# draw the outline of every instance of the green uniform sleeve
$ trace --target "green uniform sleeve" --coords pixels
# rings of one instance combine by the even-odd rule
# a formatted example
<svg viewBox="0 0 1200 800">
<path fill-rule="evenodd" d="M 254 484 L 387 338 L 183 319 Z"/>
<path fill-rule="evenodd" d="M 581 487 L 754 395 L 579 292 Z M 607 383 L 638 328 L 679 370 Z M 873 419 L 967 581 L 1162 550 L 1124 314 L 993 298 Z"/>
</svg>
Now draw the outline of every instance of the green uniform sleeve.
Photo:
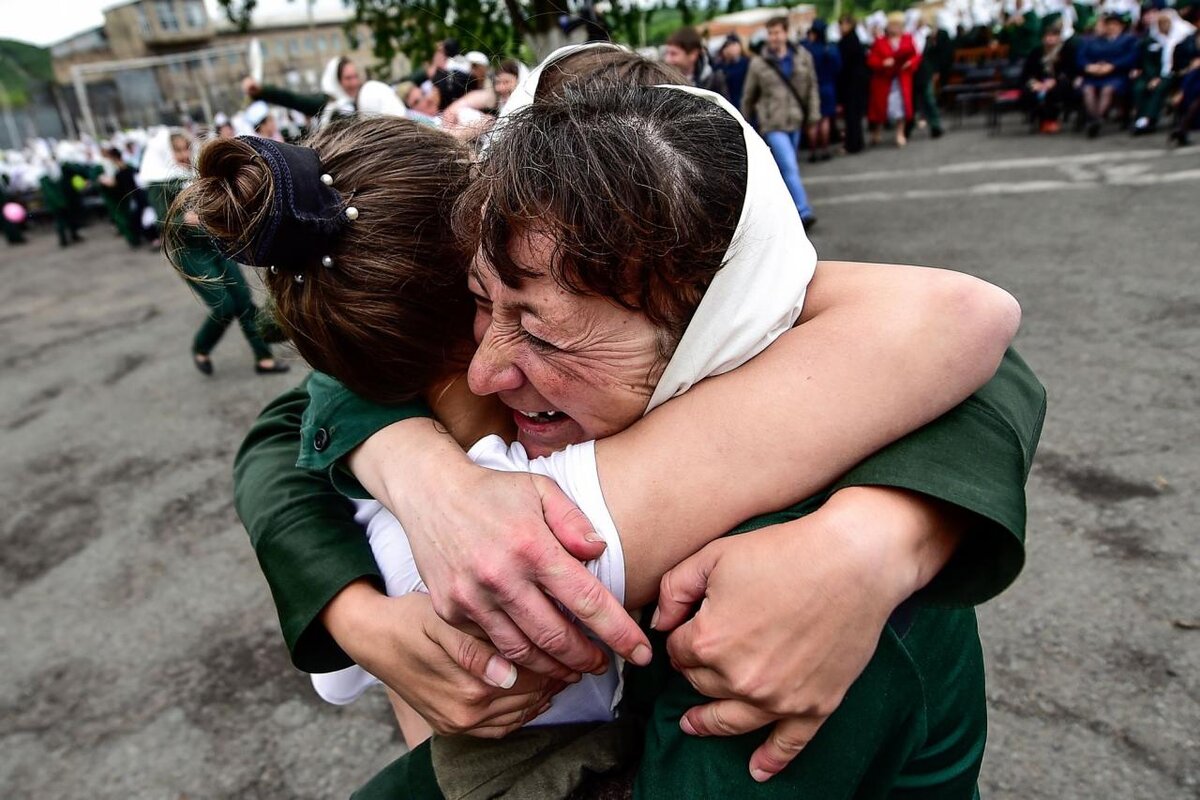
<svg viewBox="0 0 1200 800">
<path fill-rule="evenodd" d="M 341 589 L 358 578 L 369 578 L 382 587 L 382 580 L 363 530 L 354 522 L 351 503 L 332 486 L 326 474 L 297 468 L 301 416 L 310 399 L 304 383 L 274 399 L 263 411 L 239 449 L 234 468 L 235 503 L 271 591 L 279 615 L 282 632 L 295 667 L 308 672 L 329 672 L 353 664 L 317 619 L 321 610 Z"/>
<path fill-rule="evenodd" d="M 950 605 L 973 605 L 994 597 L 1016 578 L 1023 566 L 1026 511 L 1024 487 L 1040 435 L 1046 407 L 1046 391 L 1023 360 L 1010 349 L 993 379 L 967 401 L 928 425 L 885 448 L 850 471 L 835 485 L 834 490 L 850 486 L 876 485 L 902 488 L 931 496 L 973 512 L 975 519 L 953 559 L 920 595 L 928 602 Z"/>
<path fill-rule="evenodd" d="M 269 104 L 277 105 L 298 111 L 308 116 L 315 116 L 321 113 L 329 99 L 323 94 L 315 94 L 311 95 L 297 93 L 275 86 L 266 85 L 261 87 L 257 98 Z"/>
<path fill-rule="evenodd" d="M 366 493 L 341 462 L 356 447 L 376 432 L 396 422 L 415 417 L 433 417 L 432 411 L 425 402 L 419 400 L 393 405 L 378 404 L 361 398 L 335 379 L 321 372 L 313 372 L 308 382 L 309 405 L 303 413 L 298 467 L 328 472 L 333 485 L 344 495 L 354 498 L 367 498 Z"/>
</svg>

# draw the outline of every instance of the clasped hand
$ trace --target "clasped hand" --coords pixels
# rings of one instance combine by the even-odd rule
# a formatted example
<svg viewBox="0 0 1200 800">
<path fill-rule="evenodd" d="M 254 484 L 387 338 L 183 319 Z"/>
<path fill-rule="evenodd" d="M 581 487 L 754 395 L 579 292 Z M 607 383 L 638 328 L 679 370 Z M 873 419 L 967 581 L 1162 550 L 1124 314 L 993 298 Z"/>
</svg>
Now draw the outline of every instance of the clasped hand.
<svg viewBox="0 0 1200 800">
<path fill-rule="evenodd" d="M 956 538 L 941 547 L 912 546 L 932 538 L 927 517 L 909 512 L 927 502 L 893 490 L 867 489 L 842 491 L 809 517 L 716 541 L 663 576 L 653 627 L 671 632 L 667 648 L 673 664 L 699 692 L 716 701 L 689 709 L 679 723 L 686 733 L 702 736 L 738 736 L 776 722 L 765 742 L 751 755 L 750 772 L 755 780 L 764 781 L 783 770 L 810 741 L 872 658 L 885 624 L 892 611 L 948 559 Z M 700 610 L 687 619 L 696 602 Z"/>
</svg>

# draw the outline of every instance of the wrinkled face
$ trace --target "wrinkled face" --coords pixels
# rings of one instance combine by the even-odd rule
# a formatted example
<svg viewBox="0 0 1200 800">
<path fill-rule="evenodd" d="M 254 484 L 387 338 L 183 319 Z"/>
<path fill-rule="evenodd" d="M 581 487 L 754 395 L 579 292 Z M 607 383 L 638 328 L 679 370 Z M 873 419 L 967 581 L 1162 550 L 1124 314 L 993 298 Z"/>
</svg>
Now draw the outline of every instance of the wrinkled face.
<svg viewBox="0 0 1200 800">
<path fill-rule="evenodd" d="M 690 53 L 678 46 L 668 44 L 665 49 L 664 54 L 664 61 L 669 65 L 677 69 L 686 76 L 693 74 L 699 55 L 699 51 Z"/>
<path fill-rule="evenodd" d="M 339 83 L 348 96 L 355 99 L 363 82 L 361 76 L 355 64 L 351 62 L 347 62 L 343 67 L 339 76 Z"/>
<path fill-rule="evenodd" d="M 787 43 L 787 27 L 780 25 L 768 27 L 767 36 L 767 43 L 769 48 L 774 52 L 781 53 L 786 49 Z"/>
<path fill-rule="evenodd" d="M 513 411 L 519 440 L 532 457 L 547 455 L 571 444 L 611 435 L 628 427 L 643 414 L 661 371 L 660 332 L 644 315 L 623 308 L 600 296 L 572 294 L 561 287 L 546 273 L 553 242 L 546 236 L 533 235 L 515 244 L 513 254 L 518 263 L 541 273 L 540 277 L 523 281 L 519 288 L 507 287 L 480 259 L 472 270 L 468 286 L 478 302 L 473 330 L 478 347 L 468 370 L 469 387 L 477 395 L 494 394 Z"/>
<path fill-rule="evenodd" d="M 498 72 L 493 82 L 493 86 L 496 93 L 501 99 L 507 99 L 515 89 L 518 83 L 517 76 L 507 72 Z"/>
</svg>

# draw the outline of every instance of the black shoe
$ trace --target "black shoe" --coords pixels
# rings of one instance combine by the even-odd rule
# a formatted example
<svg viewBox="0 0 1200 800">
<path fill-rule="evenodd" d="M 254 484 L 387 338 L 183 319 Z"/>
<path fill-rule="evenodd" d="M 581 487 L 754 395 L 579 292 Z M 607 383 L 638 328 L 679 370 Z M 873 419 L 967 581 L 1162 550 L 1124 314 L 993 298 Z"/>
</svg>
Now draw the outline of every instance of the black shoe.
<svg viewBox="0 0 1200 800">
<path fill-rule="evenodd" d="M 944 130 L 940 127 L 931 127 L 931 138 L 936 139 L 941 138 L 944 134 Z"/>
<path fill-rule="evenodd" d="M 817 219 L 814 214 L 809 216 L 802 218 L 802 222 L 803 226 L 806 231 L 811 230 L 817 223 Z"/>
<path fill-rule="evenodd" d="M 265 367 L 257 363 L 255 365 L 255 372 L 260 375 L 285 373 L 290 371 L 290 366 L 286 364 L 276 361 L 271 367 Z"/>
<path fill-rule="evenodd" d="M 212 376 L 214 373 L 214 367 L 211 358 L 200 358 L 198 354 L 193 354 L 193 362 L 197 369 L 203 374 L 207 376 Z"/>
<path fill-rule="evenodd" d="M 818 155 L 816 151 L 811 151 L 808 160 L 808 164 L 813 164 L 817 163 L 818 159 Z"/>
<path fill-rule="evenodd" d="M 821 154 L 820 159 L 822 161 L 828 161 L 832 159 L 832 154 L 830 151 L 826 151 Z"/>
<path fill-rule="evenodd" d="M 1168 144 L 1176 144 L 1180 146 L 1188 146 L 1190 143 L 1187 131 L 1181 131 L 1177 130 L 1171 132 L 1168 136 Z"/>
<path fill-rule="evenodd" d="M 1093 121 L 1088 124 L 1086 134 L 1088 139 L 1094 139 L 1098 137 L 1100 133 L 1101 125 L 1099 121 Z"/>
</svg>

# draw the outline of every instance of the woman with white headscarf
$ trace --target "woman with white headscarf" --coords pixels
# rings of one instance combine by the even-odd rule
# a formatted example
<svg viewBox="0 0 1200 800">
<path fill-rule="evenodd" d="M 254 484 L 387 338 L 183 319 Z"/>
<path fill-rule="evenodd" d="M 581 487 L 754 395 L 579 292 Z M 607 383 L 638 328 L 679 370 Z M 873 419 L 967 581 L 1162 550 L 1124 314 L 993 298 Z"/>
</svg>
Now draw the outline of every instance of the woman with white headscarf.
<svg viewBox="0 0 1200 800">
<path fill-rule="evenodd" d="M 595 454 L 604 493 L 590 492 L 593 498 L 602 497 L 619 529 L 624 556 L 619 562 L 624 568 L 624 601 L 635 606 L 653 596 L 657 588 L 656 574 L 748 514 L 779 506 L 785 497 L 797 500 L 845 469 L 831 462 L 828 452 L 818 456 L 815 452 L 783 468 L 783 462 L 774 460 L 784 429 L 792 430 L 800 423 L 805 431 L 807 442 L 830 444 L 817 428 L 828 432 L 825 411 L 795 420 L 789 402 L 804 394 L 810 367 L 793 374 L 781 370 L 768 345 L 778 335 L 789 341 L 813 330 L 814 321 L 791 330 L 791 325 L 801 314 L 801 320 L 817 314 L 828 302 L 830 285 L 834 280 L 827 272 L 817 278 L 809 291 L 809 274 L 816 259 L 793 212 L 778 200 L 785 189 L 765 147 L 719 99 L 693 92 L 691 99 L 684 93 L 675 98 L 650 93 L 652 89 L 634 92 L 627 107 L 618 89 L 594 99 L 592 109 L 577 118 L 569 103 L 540 109 L 542 114 L 558 115 L 550 128 L 527 127 L 526 120 L 537 120 L 536 108 L 514 119 L 515 129 L 523 135 L 509 135 L 502 131 L 498 139 L 503 145 L 499 153 L 493 148 L 483 162 L 485 174 L 495 159 L 505 159 L 504 164 L 523 163 L 525 158 L 550 158 L 553 163 L 541 164 L 539 168 L 502 172 L 515 180 L 516 174 L 534 180 L 549 180 L 529 197 L 544 196 L 550 204 L 540 213 L 504 196 L 504 179 L 479 184 L 489 190 L 486 204 L 477 196 L 468 197 L 462 204 L 463 209 L 488 208 L 499 214 L 536 214 L 538 219 L 553 219 L 565 208 L 548 198 L 560 198 L 562 202 L 598 202 L 605 196 L 595 191 L 597 180 L 615 180 L 620 185 L 632 176 L 636 185 L 657 189 L 639 200 L 637 195 L 629 198 L 630 203 L 670 203 L 648 207 L 646 214 L 638 213 L 633 205 L 628 216 L 622 213 L 622 203 L 605 203 L 603 213 L 580 216 L 591 228 L 580 233 L 605 244 L 606 251 L 614 254 L 654 253 L 664 260 L 660 269 L 644 276 L 652 282 L 643 289 L 631 288 L 641 299 L 625 300 L 632 307 L 623 307 L 622 302 L 609 302 L 598 291 L 616 291 L 584 288 L 601 278 L 595 274 L 586 279 L 576 273 L 564 273 L 552 279 L 544 271 L 538 254 L 546 252 L 529 240 L 533 251 L 484 245 L 490 267 L 476 269 L 472 282 L 478 303 L 476 336 L 483 340 L 469 376 L 472 388 L 478 392 L 498 392 L 511 411 L 509 424 L 515 423 L 520 441 L 527 455 L 549 455 L 557 446 L 581 442 L 589 436 L 604 436 L 635 420 L 650 407 L 686 391 L 674 402 L 667 402 L 634 426 L 640 435 L 607 439 L 597 444 Z M 379 640 L 392 655 L 368 655 L 373 634 L 361 638 L 344 624 L 355 613 L 348 609 L 358 601 L 352 595 L 375 592 L 369 585 L 315 585 L 327 582 L 323 576 L 335 573 L 344 581 L 354 572 L 345 570 L 327 549 L 318 573 L 303 566 L 306 556 L 293 558 L 273 549 L 282 542 L 312 541 L 311 532 L 286 534 L 278 529 L 262 538 L 256 521 L 270 492 L 247 482 L 249 454 L 258 448 L 249 442 L 239 466 L 239 495 L 254 499 L 258 510 L 244 502 L 238 504 L 256 542 L 262 542 L 263 549 L 258 550 L 282 612 L 289 621 L 297 609 L 284 610 L 294 592 L 302 585 L 307 598 L 323 597 L 317 610 L 329 631 L 310 629 L 311 618 L 300 627 L 305 630 L 300 639 L 315 643 L 332 635 L 349 651 L 360 655 L 360 664 L 375 672 L 441 729 L 463 725 L 464 730 L 480 724 L 458 722 L 478 712 L 483 715 L 479 720 L 494 720 L 481 726 L 495 732 L 513 730 L 530 712 L 538 712 L 548 696 L 532 686 L 487 645 L 471 645 L 479 659 L 471 664 L 458 664 L 469 676 L 477 676 L 478 685 L 469 690 L 450 689 L 448 685 L 438 691 L 425 691 L 435 674 L 444 674 L 444 668 L 418 669 L 411 673 L 412 680 L 400 679 L 395 666 L 389 666 L 387 660 L 413 647 L 420 649 L 419 640 L 413 640 L 398 650 L 394 636 L 404 634 L 398 629 Z M 799 559 L 789 553 L 798 543 L 784 544 L 789 538 L 777 529 L 771 536 L 737 537 L 711 551 L 707 547 L 700 558 L 715 558 L 709 577 L 724 576 L 734 565 L 751 566 L 758 571 L 753 585 L 734 578 L 732 589 L 737 593 L 739 587 L 753 596 L 763 589 L 777 594 L 758 606 L 758 612 L 740 612 L 743 621 L 725 631 L 734 638 L 766 621 L 769 631 L 787 632 L 813 609 L 794 595 L 796 588 L 810 586 L 810 580 L 799 576 L 813 565 L 808 559 Z M 640 461 L 625 462 L 625 469 L 606 470 L 605 458 L 620 458 L 619 442 L 645 441 L 643 438 L 680 413 L 687 416 L 697 411 L 698 398 L 712 398 L 732 381 L 765 369 L 769 382 L 778 389 L 789 386 L 782 396 L 769 391 L 750 402 L 744 391 L 738 393 L 742 401 L 728 407 L 740 433 L 730 447 L 718 446 L 716 458 L 701 455 L 709 445 L 728 438 L 717 429 L 701 435 L 663 440 L 662 447 L 651 448 Z M 968 711 L 957 704 L 970 698 L 970 725 L 963 729 L 961 713 L 954 725 L 960 736 L 951 742 L 938 735 L 929 743 L 945 753 L 964 752 L 959 765 L 940 780 L 953 778 L 956 784 L 973 783 L 974 771 L 978 769 L 978 685 L 958 680 L 955 690 L 942 696 L 946 711 Z M 314 396 L 313 411 L 318 416 L 306 423 L 305 442 L 311 442 L 317 454 L 332 453 L 368 431 L 364 419 L 353 420 L 355 406 L 339 399 L 330 407 Z M 544 590 L 566 603 L 566 607 L 584 618 L 600 637 L 613 644 L 614 650 L 638 663 L 645 663 L 644 641 L 638 637 L 615 636 L 615 617 L 603 618 L 616 612 L 596 595 L 589 608 L 562 594 L 562 587 L 550 578 L 560 570 L 570 572 L 565 563 L 546 573 Z M 335 238 L 324 245 L 330 264 L 296 274 L 307 276 L 293 285 L 281 281 L 280 288 L 288 286 L 308 303 L 339 284 L 338 264 L 352 265 L 357 251 Z M 786 720 L 756 755 L 752 765 L 760 779 L 780 770 L 793 754 L 780 753 L 798 726 L 809 732 L 819 722 L 784 712 Z M 891 738 L 902 733 L 897 718 L 874 716 L 873 734 L 867 740 L 851 742 L 842 755 L 833 760 L 839 769 L 848 768 L 848 755 L 878 748 L 897 746 L 901 763 L 916 755 L 915 742 L 903 744 Z M 502 539 L 485 543 L 480 527 L 471 536 L 469 547 L 506 581 L 510 576 L 527 574 L 522 568 L 509 571 L 506 551 L 515 543 Z M 420 533 L 409 529 L 414 562 L 422 565 L 419 574 L 434 594 L 447 589 L 446 574 L 466 580 L 469 568 L 443 574 L 429 559 Z M 726 755 L 690 775 L 672 773 L 662 788 L 677 784 L 674 781 L 690 780 L 703 782 L 712 775 L 705 770 L 732 771 L 746 782 L 744 751 L 742 757 L 725 747 Z M 665 193 L 657 190 L 661 186 L 671 184 L 647 179 L 647 176 L 684 167 L 687 161 L 704 157 L 721 168 L 710 172 L 685 169 L 674 180 L 682 181 L 677 192 Z M 492 699 L 501 702 L 503 698 L 489 694 L 489 687 L 513 687 L 514 678 L 528 695 L 523 702 L 498 717 L 487 710 Z M 1015 474 L 968 479 L 972 494 L 996 492 L 1001 485 L 1020 484 L 1026 466 L 1016 466 Z M 711 614 L 726 613 L 738 605 L 723 594 L 723 578 L 709 584 L 713 594 L 694 624 L 698 625 Z M 397 381 L 412 380 L 404 375 L 357 373 L 357 379 L 369 392 L 396 391 Z M 780 718 L 758 716 L 760 712 L 742 706 L 729 707 L 740 730 L 750 730 Z M 294 490 L 287 491 L 291 516 L 322 519 L 321 527 L 330 528 L 335 516 L 303 507 L 303 501 Z M 663 138 L 659 126 L 668 123 L 660 115 L 680 115 L 679 120 L 698 139 Z M 702 297 L 690 313 L 685 309 L 698 299 L 692 291 L 652 290 L 657 279 L 679 280 L 681 287 L 700 279 Z M 736 667 L 763 664 L 761 657 L 772 658 L 767 635 L 752 652 L 741 648 Z M 658 224 L 663 214 L 713 214 L 711 226 L 697 221 L 683 226 Z M 672 593 L 659 621 L 663 627 L 675 627 L 685 597 Z M 574 390 L 552 377 L 555 363 L 573 358 L 575 382 L 581 382 Z M 462 382 L 451 380 L 446 390 L 431 391 L 435 406 L 456 395 L 460 402 L 477 402 L 462 394 Z M 926 491 L 922 479 L 945 468 L 947 462 L 956 460 L 956 451 L 941 452 L 940 466 L 914 471 L 916 484 L 921 484 L 920 491 Z M 373 214 L 389 214 L 386 208 L 370 209 L 362 192 L 355 195 L 355 225 Z M 760 354 L 746 369 L 716 382 L 688 388 L 706 375 L 716 375 L 744 363 L 747 358 Z M 692 663 L 684 630 L 672 638 L 672 653 L 685 666 Z M 904 631 L 922 631 L 924 636 L 932 634 L 928 615 L 915 622 L 905 614 L 896 624 Z M 790 656 L 784 661 L 776 660 L 775 674 L 768 670 L 768 679 L 799 679 Z M 583 250 L 592 256 L 582 261 L 568 258 L 567 262 L 590 269 L 606 263 L 604 255 L 582 241 Z M 359 474 L 376 498 L 399 497 L 367 472 Z M 680 488 L 681 481 L 705 500 L 699 504 L 693 495 L 682 501 L 668 499 L 667 486 Z M 954 504 L 988 515 L 961 494 L 933 493 Z M 734 555 L 743 546 L 757 550 L 766 546 L 773 555 L 763 562 L 760 555 L 749 560 Z M 599 152 L 623 152 L 622 160 L 579 158 L 594 146 Z M 876 279 L 895 279 L 890 292 L 905 284 L 905 271 L 885 270 Z M 763 479 L 783 481 L 784 486 L 775 485 L 773 501 L 757 494 L 763 487 L 757 483 Z M 767 436 L 750 442 L 744 432 L 743 423 L 765 426 Z M 629 508 L 621 510 L 630 498 L 656 496 L 658 503 L 633 503 L 639 508 L 631 517 Z M 855 404 L 855 389 L 837 403 L 838 411 L 857 416 L 848 404 Z M 687 676 L 703 684 L 718 696 L 724 696 L 716 685 L 709 683 L 717 674 Z M 876 318 L 875 327 L 865 326 L 855 335 L 872 337 L 884 332 L 878 328 L 884 317 Z M 971 466 L 964 468 L 972 474 L 978 469 L 991 469 L 990 461 L 972 457 Z M 707 727 L 703 712 L 686 717 L 697 730 Z M 449 717 L 438 712 L 437 705 L 462 705 L 462 710 Z M 680 735 L 678 716 L 685 708 L 661 709 L 666 716 L 674 712 L 674 735 Z M 811 766 L 798 766 L 795 776 L 803 782 L 812 779 Z M 335 663 L 336 659 L 309 659 L 297 650 L 297 663 Z M 828 476 L 818 477 L 811 483 L 800 474 L 832 468 Z M 838 772 L 837 783 L 857 782 L 863 779 L 861 772 L 857 776 Z M 930 401 L 929 391 L 946 389 L 938 383 L 923 385 L 922 401 Z M 334 371 L 345 372 L 350 366 L 344 360 L 327 360 Z M 331 167 L 333 182 L 339 191 L 354 191 L 353 184 L 342 184 Z M 686 270 L 718 269 L 711 280 L 693 272 L 688 278 Z M 947 658 L 970 656 L 973 651 L 940 650 Z M 694 203 L 702 184 L 719 190 L 702 194 L 705 204 Z M 735 456 L 738 441 L 750 451 L 748 461 Z M 732 179 L 733 173 L 745 169 L 738 187 L 722 185 Z M 561 253 L 570 254 L 578 248 L 567 240 L 560 241 Z M 590 656 L 575 668 L 591 672 L 596 667 Z M 450 482 L 458 471 L 453 468 L 441 473 L 440 483 Z M 764 501 L 756 510 L 742 505 L 751 496 Z M 789 589 L 775 583 L 784 564 Z M 558 651 L 559 656 L 575 664 L 581 654 Z M 408 787 L 419 797 L 425 789 L 438 793 L 437 786 Z M 499 277 L 516 268 L 526 275 L 521 279 Z M 937 313 L 925 321 L 945 325 L 950 321 Z M 957 629 L 945 642 L 959 642 L 966 629 Z M 696 752 L 688 742 L 679 742 L 678 753 Z M 625 125 L 638 115 L 647 115 L 644 125 Z M 888 392 L 893 411 L 903 393 Z M 889 606 L 893 599 L 880 600 L 881 591 L 869 593 L 875 601 Z M 882 377 L 878 372 L 887 362 L 873 364 L 872 380 Z M 866 482 L 876 484 L 890 471 L 884 469 Z M 878 640 L 879 629 L 869 636 L 868 654 Z M 438 627 L 439 642 L 450 641 L 442 637 L 453 637 L 445 628 Z M 780 627 L 776 610 L 786 611 L 784 618 L 792 621 Z M 370 613 L 361 620 L 382 620 L 387 614 Z M 928 346 L 915 347 L 914 355 L 929 356 Z M 891 780 L 883 771 L 874 776 L 884 786 Z M 723 156 L 725 149 L 741 148 L 741 155 Z M 914 773 L 910 777 L 933 782 L 934 776 Z M 580 171 L 570 166 L 589 162 L 593 169 Z M 835 538 L 824 538 L 823 550 L 835 546 Z M 431 763 L 428 749 L 421 751 L 427 770 Z M 837 623 L 843 637 L 851 636 L 848 626 Z M 405 604 L 405 607 L 419 608 L 421 595 L 410 595 L 418 605 Z M 634 236 L 626 229 L 629 224 L 642 226 Z M 868 690 L 867 706 L 874 705 L 874 689 Z M 434 500 L 427 495 L 423 504 L 428 513 Z M 638 519 L 652 518 L 639 533 Z M 296 339 L 303 350 L 310 333 Z M 603 557 L 592 544 L 589 558 Z M 938 337 L 929 346 L 944 346 L 947 342 Z M 408 479 L 417 481 L 419 470 L 410 470 Z M 357 452 L 365 458 L 370 458 L 366 445 Z M 659 464 L 662 471 L 646 471 L 650 464 Z M 480 760 L 450 758 L 455 764 Z M 671 480 L 664 482 L 658 478 L 670 470 Z M 567 292 L 558 281 L 578 287 Z M 670 731 L 655 725 L 660 738 Z M 614 135 L 624 143 L 614 151 Z M 834 438 L 855 437 L 848 430 Z M 500 229 L 485 222 L 483 231 Z M 671 236 L 672 245 L 655 237 Z M 292 622 L 285 622 L 285 630 L 296 630 Z M 376 329 L 375 334 L 387 337 L 387 330 Z M 797 642 L 797 636 L 785 635 L 784 640 Z M 831 611 L 829 623 L 842 614 Z M 450 646 L 457 654 L 463 642 Z M 525 94 L 532 100 L 536 90 L 530 89 Z M 607 370 L 607 377 L 596 374 L 597 369 Z M 485 697 L 482 710 L 473 707 Z M 487 515 L 495 516 L 495 507 L 489 507 Z M 624 256 L 611 263 L 626 264 Z M 691 148 L 685 157 L 678 148 Z M 657 758 L 653 761 L 660 768 L 665 762 Z M 556 72 L 570 75 L 566 66 Z M 887 512 L 877 519 L 893 519 Z M 689 474 L 685 479 L 678 473 L 685 469 Z M 492 616 L 485 620 L 485 627 L 491 626 Z M 774 655 L 790 651 L 787 645 Z M 327 154 L 317 147 L 320 159 Z M 980 400 L 990 407 L 994 400 Z M 561 341 L 563 337 L 572 338 L 572 343 Z M 504 388 L 506 381 L 519 380 Z M 841 463 L 844 453 L 833 460 Z M 776 783 L 785 790 L 787 782 Z M 638 67 L 623 65 L 620 70 Z M 356 472 L 363 461 L 355 462 Z M 304 580 L 294 582 L 304 572 Z M 865 389 L 857 380 L 858 391 Z M 442 452 L 438 443 L 432 449 Z M 353 228 L 350 236 L 359 236 Z M 837 338 L 845 346 L 848 340 Z M 317 549 L 308 550 L 315 557 Z M 995 454 L 1003 462 L 1002 453 Z"/>
<path fill-rule="evenodd" d="M 1148 37 L 1141 42 L 1141 65 L 1133 86 L 1133 104 L 1136 117 L 1132 129 L 1133 135 L 1141 135 L 1155 132 L 1163 106 L 1178 82 L 1175 66 L 1175 54 L 1178 47 L 1196 34 L 1196 27 L 1182 19 L 1174 9 L 1167 8 L 1158 11 L 1150 27 Z"/>
</svg>

